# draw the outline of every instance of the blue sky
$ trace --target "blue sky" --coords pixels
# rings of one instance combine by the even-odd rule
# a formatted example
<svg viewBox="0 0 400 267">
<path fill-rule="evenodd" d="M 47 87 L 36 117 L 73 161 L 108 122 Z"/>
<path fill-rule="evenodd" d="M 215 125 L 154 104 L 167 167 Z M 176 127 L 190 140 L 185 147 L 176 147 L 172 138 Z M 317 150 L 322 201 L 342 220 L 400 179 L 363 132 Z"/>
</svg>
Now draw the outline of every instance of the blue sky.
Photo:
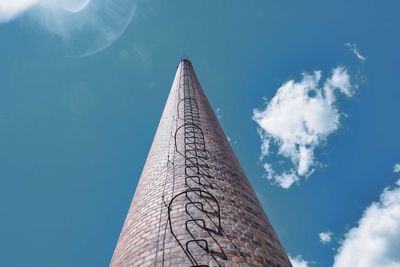
<svg viewBox="0 0 400 267">
<path fill-rule="evenodd" d="M 400 177 L 392 169 L 400 160 L 400 128 L 397 117 L 400 113 L 399 38 L 398 32 L 400 4 L 396 1 L 271 1 L 143 1 L 136 1 L 132 18 L 128 12 L 113 24 L 111 37 L 96 39 L 97 29 L 104 21 L 100 18 L 98 24 L 83 28 L 87 35 L 76 34 L 76 23 L 87 25 L 86 15 L 102 16 L 91 11 L 92 2 L 75 14 L 80 20 L 75 20 L 56 9 L 36 3 L 31 9 L 15 11 L 12 17 L 0 9 L 0 212 L 0 266 L 107 266 L 110 260 L 153 137 L 180 58 L 187 54 L 214 109 L 219 108 L 220 121 L 287 252 L 294 258 L 299 255 L 311 266 L 332 266 L 337 255 L 336 266 L 386 266 L 390 263 L 400 264 L 400 223 L 395 221 L 400 215 L 400 191 L 396 182 Z M 314 172 L 301 177 L 286 190 L 271 180 L 259 160 L 262 141 L 257 131 L 260 126 L 253 118 L 254 109 L 265 110 L 284 83 L 291 80 L 298 85 L 303 79 L 302 73 L 321 71 L 320 89 L 336 67 L 346 68 L 353 89 L 351 98 L 338 91 L 334 106 L 340 117 L 336 129 L 318 139 L 314 152 Z M 374 242 L 366 221 L 386 222 L 376 234 L 385 245 L 383 251 L 366 249 L 361 255 L 369 255 L 367 263 L 351 262 L 345 255 L 349 252 L 360 253 L 362 243 Z M 278 147 L 272 147 L 266 158 L 274 167 L 297 171 L 296 161 L 278 154 Z M 331 242 L 322 245 L 319 236 L 323 232 L 332 232 Z M 360 59 L 345 43 L 354 44 L 365 60 Z M 130 8 L 130 1 L 115 1 Z M 281 136 L 270 137 L 279 145 Z M 46 24 L 41 19 L 47 15 L 51 23 Z"/>
</svg>

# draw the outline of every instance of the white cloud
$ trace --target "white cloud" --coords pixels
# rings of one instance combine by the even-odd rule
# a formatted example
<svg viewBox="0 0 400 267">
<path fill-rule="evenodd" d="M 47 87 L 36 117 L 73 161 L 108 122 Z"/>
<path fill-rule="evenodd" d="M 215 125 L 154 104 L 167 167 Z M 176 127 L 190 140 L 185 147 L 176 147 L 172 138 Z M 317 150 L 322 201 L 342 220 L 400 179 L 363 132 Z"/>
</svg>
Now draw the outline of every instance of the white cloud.
<svg viewBox="0 0 400 267">
<path fill-rule="evenodd" d="M 323 244 L 327 244 L 331 242 L 332 240 L 333 233 L 331 232 L 322 232 L 320 233 L 319 234 L 320 242 Z"/>
<path fill-rule="evenodd" d="M 265 168 L 266 174 L 267 179 L 272 180 L 279 184 L 282 188 L 286 189 L 290 188 L 292 184 L 299 181 L 299 177 L 292 171 L 293 172 L 287 172 L 279 174 L 276 174 L 271 164 L 267 163 L 264 163 L 263 167 Z M 262 149 L 263 151 L 263 146 Z"/>
<path fill-rule="evenodd" d="M 293 267 L 308 267 L 310 266 L 310 262 L 305 261 L 307 260 L 302 259 L 302 256 L 298 255 L 299 256 L 293 257 L 289 256 L 289 258 L 291 262 Z"/>
<path fill-rule="evenodd" d="M 365 61 L 366 59 L 359 51 L 357 47 L 354 43 L 345 43 L 345 45 L 350 51 L 356 55 L 356 57 L 362 61 Z"/>
<path fill-rule="evenodd" d="M 393 168 L 393 172 L 398 173 L 400 172 L 400 163 L 396 163 L 398 164 L 395 164 Z"/>
<path fill-rule="evenodd" d="M 321 78 L 321 71 L 315 71 L 310 74 L 304 73 L 301 81 L 290 80 L 282 85 L 277 91 L 276 95 L 268 103 L 266 99 L 266 107 L 253 110 L 253 118 L 259 125 L 258 131 L 262 141 L 260 163 L 268 155 L 272 153 L 286 160 L 282 171 L 276 171 L 277 167 L 268 162 L 264 167 L 267 172 L 267 178 L 275 182 L 284 188 L 288 188 L 302 177 L 308 177 L 318 164 L 314 153 L 315 149 L 323 143 L 331 133 L 335 132 L 339 128 L 341 115 L 336 106 L 336 94 L 340 93 L 348 97 L 353 95 L 355 88 L 350 82 L 350 76 L 345 67 L 337 67 L 332 70 L 331 76 L 322 83 Z"/>
<path fill-rule="evenodd" d="M 334 261 L 334 267 L 391 267 L 400 267 L 400 180 L 397 180 L 395 188 L 385 188 L 380 197 L 379 202 L 373 202 L 364 212 L 356 227 L 352 228 L 345 234 L 345 238 L 340 247 Z"/>
</svg>

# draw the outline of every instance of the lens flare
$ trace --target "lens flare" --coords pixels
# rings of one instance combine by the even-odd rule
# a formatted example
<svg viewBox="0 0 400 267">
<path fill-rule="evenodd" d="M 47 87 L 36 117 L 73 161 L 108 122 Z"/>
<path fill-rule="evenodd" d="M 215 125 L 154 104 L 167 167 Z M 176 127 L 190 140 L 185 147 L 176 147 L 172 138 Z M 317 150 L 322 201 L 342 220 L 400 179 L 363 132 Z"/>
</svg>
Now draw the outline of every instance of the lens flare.
<svg viewBox="0 0 400 267">
<path fill-rule="evenodd" d="M 0 23 L 9 22 L 9 21 L 14 19 L 23 13 L 28 10 L 39 2 L 39 0 L 22 0 L 14 1 L 4 0 L 0 0 Z"/>
<path fill-rule="evenodd" d="M 51 33 L 61 38 L 69 54 L 77 56 L 88 56 L 103 50 L 109 46 L 119 38 L 124 32 L 131 21 L 134 14 L 137 0 L 10 0 L 0 0 L 0 22 L 6 22 L 25 14 L 34 21 L 37 22 Z"/>
<path fill-rule="evenodd" d="M 87 7 L 89 5 L 90 1 L 91 0 L 61 0 L 61 5 L 65 10 L 73 13 L 77 13 L 81 11 Z"/>
</svg>

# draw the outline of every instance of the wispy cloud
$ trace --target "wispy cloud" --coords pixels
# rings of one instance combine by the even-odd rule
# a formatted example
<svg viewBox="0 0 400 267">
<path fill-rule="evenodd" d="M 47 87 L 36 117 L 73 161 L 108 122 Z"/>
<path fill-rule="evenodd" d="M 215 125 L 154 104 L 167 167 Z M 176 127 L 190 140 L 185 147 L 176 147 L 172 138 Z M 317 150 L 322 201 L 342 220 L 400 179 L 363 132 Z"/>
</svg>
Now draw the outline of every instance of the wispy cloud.
<svg viewBox="0 0 400 267">
<path fill-rule="evenodd" d="M 331 232 L 323 232 L 319 233 L 319 238 L 321 243 L 323 244 L 327 244 L 331 242 L 332 240 L 333 233 Z"/>
<path fill-rule="evenodd" d="M 345 43 L 345 45 L 350 51 L 356 55 L 356 57 L 362 61 L 365 61 L 366 59 L 359 51 L 359 50 L 356 45 L 357 44 L 351 43 L 347 42 L 349 43 Z"/>
<path fill-rule="evenodd" d="M 400 163 L 396 163 L 398 164 L 395 164 L 393 168 L 393 172 L 398 173 L 400 172 Z"/>
<path fill-rule="evenodd" d="M 277 90 L 276 94 L 268 103 L 266 99 L 265 107 L 253 110 L 253 118 L 259 126 L 258 131 L 262 142 L 260 159 L 266 171 L 266 177 L 284 188 L 289 188 L 302 177 L 307 177 L 312 174 L 318 163 L 314 153 L 315 149 L 325 142 L 328 136 L 337 130 L 340 126 L 340 120 L 341 114 L 336 105 L 336 93 L 350 97 L 354 94 L 355 88 L 351 83 L 351 78 L 346 68 L 340 66 L 331 70 L 331 76 L 322 81 L 322 72 L 304 73 L 300 81 L 290 80 L 285 83 Z M 275 160 L 273 165 L 272 156 L 283 160 Z M 267 155 L 271 156 L 264 162 Z"/>
<path fill-rule="evenodd" d="M 220 107 L 217 107 L 216 111 L 216 115 L 219 120 L 223 118 L 222 113 L 221 115 L 222 111 Z"/>
<path fill-rule="evenodd" d="M 291 262 L 293 267 L 308 267 L 310 266 L 310 262 L 307 261 L 303 259 L 301 255 L 295 256 L 297 257 L 292 257 L 289 255 L 290 262 Z"/>
<path fill-rule="evenodd" d="M 352 228 L 345 234 L 345 238 L 340 247 L 334 261 L 334 267 L 346 267 L 350 266 L 357 267 L 374 267 L 378 266 L 387 267 L 400 267 L 400 180 L 398 180 L 394 187 L 384 189 L 380 196 L 380 200 L 371 204 L 364 212 L 356 227 Z"/>
</svg>

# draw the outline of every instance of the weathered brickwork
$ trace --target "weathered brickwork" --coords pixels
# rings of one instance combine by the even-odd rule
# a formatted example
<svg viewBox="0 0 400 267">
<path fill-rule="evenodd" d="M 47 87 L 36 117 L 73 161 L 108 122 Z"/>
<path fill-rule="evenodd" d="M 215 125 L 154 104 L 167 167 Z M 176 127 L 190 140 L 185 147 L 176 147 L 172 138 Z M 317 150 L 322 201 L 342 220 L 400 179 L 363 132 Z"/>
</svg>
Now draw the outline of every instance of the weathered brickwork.
<svg viewBox="0 0 400 267">
<path fill-rule="evenodd" d="M 120 267 L 131 266 L 278 266 L 286 267 L 291 265 L 279 241 L 237 159 L 198 81 L 190 62 L 184 59 L 180 63 L 158 128 L 131 205 L 117 244 L 110 266 Z"/>
</svg>

